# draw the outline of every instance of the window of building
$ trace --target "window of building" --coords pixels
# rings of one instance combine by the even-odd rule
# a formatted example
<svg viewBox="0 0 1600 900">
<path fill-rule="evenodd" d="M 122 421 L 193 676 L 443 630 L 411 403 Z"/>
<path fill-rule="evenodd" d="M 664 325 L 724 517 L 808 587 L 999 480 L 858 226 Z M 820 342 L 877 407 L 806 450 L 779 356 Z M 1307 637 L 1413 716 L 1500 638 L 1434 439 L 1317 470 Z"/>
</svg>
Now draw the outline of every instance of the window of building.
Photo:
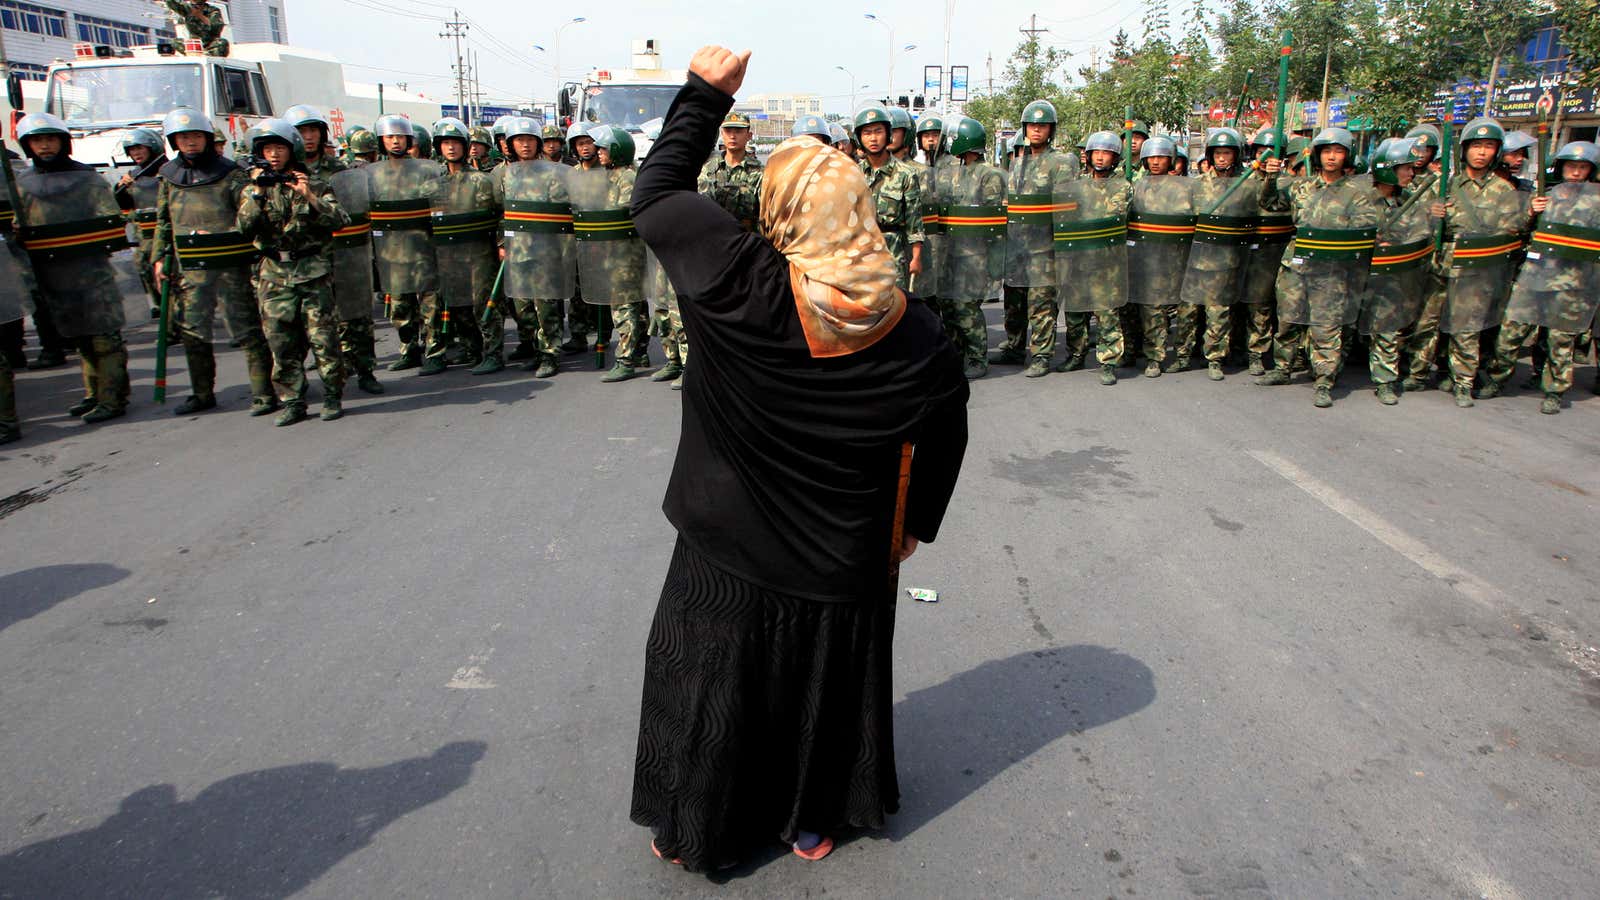
<svg viewBox="0 0 1600 900">
<path fill-rule="evenodd" d="M 110 45 L 121 48 L 129 48 L 136 45 L 149 43 L 149 29 L 142 26 L 80 14 L 75 14 L 78 40 L 98 44 Z"/>
<path fill-rule="evenodd" d="M 1545 24 L 1523 45 L 1522 52 L 1523 59 L 1540 74 L 1547 75 L 1561 74 L 1567 71 L 1567 62 L 1568 50 L 1561 42 L 1561 28 L 1553 24 Z"/>
<path fill-rule="evenodd" d="M 45 81 L 47 76 L 47 66 L 22 62 L 10 62 L 9 67 L 11 71 L 16 73 L 19 78 L 26 80 Z"/>
<path fill-rule="evenodd" d="M 280 12 L 277 6 L 268 6 L 270 32 L 272 43 L 283 43 Z"/>
<path fill-rule="evenodd" d="M 38 6 L 16 0 L 0 0 L 0 25 L 7 29 L 50 37 L 67 38 L 66 12 Z"/>
</svg>

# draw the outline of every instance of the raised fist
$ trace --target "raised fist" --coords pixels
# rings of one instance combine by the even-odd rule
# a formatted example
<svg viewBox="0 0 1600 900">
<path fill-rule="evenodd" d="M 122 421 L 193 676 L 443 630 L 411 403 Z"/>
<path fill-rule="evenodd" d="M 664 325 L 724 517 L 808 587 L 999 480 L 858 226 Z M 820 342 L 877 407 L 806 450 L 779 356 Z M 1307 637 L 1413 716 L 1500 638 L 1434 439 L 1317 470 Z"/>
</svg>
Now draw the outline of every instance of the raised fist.
<svg viewBox="0 0 1600 900">
<path fill-rule="evenodd" d="M 742 83 L 751 53 L 748 49 L 737 53 L 720 46 L 708 45 L 696 52 L 689 65 L 689 71 L 699 76 L 713 87 L 730 96 L 735 94 Z"/>
</svg>

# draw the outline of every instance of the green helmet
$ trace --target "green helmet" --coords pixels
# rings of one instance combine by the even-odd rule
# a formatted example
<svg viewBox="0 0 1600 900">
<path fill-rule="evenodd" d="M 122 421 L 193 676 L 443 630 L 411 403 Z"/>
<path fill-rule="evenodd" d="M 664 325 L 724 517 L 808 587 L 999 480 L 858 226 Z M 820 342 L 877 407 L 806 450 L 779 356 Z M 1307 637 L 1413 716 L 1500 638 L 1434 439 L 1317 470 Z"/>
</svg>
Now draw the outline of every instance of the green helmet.
<svg viewBox="0 0 1600 900">
<path fill-rule="evenodd" d="M 460 119 L 453 117 L 445 117 L 435 122 L 432 129 L 435 142 L 445 139 L 455 139 L 463 142 L 464 148 L 470 139 L 470 132 L 467 126 Z"/>
<path fill-rule="evenodd" d="M 1418 148 L 1431 148 L 1437 153 L 1443 143 L 1440 131 L 1436 126 L 1429 124 L 1420 124 L 1406 132 L 1405 137 L 1419 140 Z"/>
<path fill-rule="evenodd" d="M 1479 117 L 1468 122 L 1463 128 L 1459 136 L 1459 145 L 1463 153 L 1470 142 L 1481 140 L 1493 141 L 1503 146 L 1505 142 L 1505 133 L 1503 128 L 1496 120 L 1486 117 Z"/>
<path fill-rule="evenodd" d="M 559 126 L 547 122 L 540 130 L 539 135 L 541 141 L 546 140 L 556 140 L 565 143 L 565 138 Z"/>
<path fill-rule="evenodd" d="M 131 130 L 124 138 L 121 145 L 125 155 L 130 147 L 137 146 L 143 146 L 156 156 L 164 155 L 165 147 L 161 136 L 151 129 L 142 127 Z"/>
<path fill-rule="evenodd" d="M 852 135 L 858 138 L 861 131 L 865 126 L 876 124 L 885 124 L 892 132 L 893 126 L 893 119 L 888 109 L 880 105 L 874 104 L 862 108 L 854 117 L 852 131 Z"/>
<path fill-rule="evenodd" d="M 1172 141 L 1177 157 L 1185 161 L 1189 159 L 1188 152 L 1188 143 L 1186 139 L 1178 135 L 1167 135 L 1166 138 Z"/>
<path fill-rule="evenodd" d="M 1389 138 L 1381 142 L 1375 150 L 1372 160 L 1372 176 L 1375 183 L 1398 186 L 1396 170 L 1399 166 L 1415 163 L 1419 160 L 1417 153 L 1420 143 L 1417 138 Z"/>
<path fill-rule="evenodd" d="M 1306 154 L 1310 146 L 1309 139 L 1297 135 L 1288 140 L 1285 152 L 1287 165 L 1291 168 L 1306 163 Z"/>
<path fill-rule="evenodd" d="M 1138 120 L 1133 120 L 1131 128 L 1123 129 L 1132 134 L 1139 134 L 1144 135 L 1147 139 L 1150 135 L 1150 128 L 1145 122 Z"/>
<path fill-rule="evenodd" d="M 420 158 L 431 158 L 434 154 L 432 139 L 429 128 L 412 121 L 411 125 L 415 139 L 415 145 L 418 149 Z"/>
<path fill-rule="evenodd" d="M 1085 139 L 1084 149 L 1087 153 L 1099 150 L 1108 151 L 1117 155 L 1119 160 L 1123 152 L 1123 141 L 1116 133 L 1109 131 L 1099 131 L 1091 134 Z"/>
<path fill-rule="evenodd" d="M 1358 152 L 1351 159 L 1349 164 L 1353 174 L 1358 175 L 1368 174 L 1369 169 L 1369 164 L 1367 156 Z"/>
<path fill-rule="evenodd" d="M 890 130 L 903 129 L 911 132 L 914 126 L 909 112 L 904 108 L 897 106 L 893 106 L 888 108 L 888 113 L 891 119 Z"/>
<path fill-rule="evenodd" d="M 1242 149 L 1244 142 L 1241 135 L 1236 129 L 1229 127 L 1220 127 L 1212 129 L 1206 138 L 1204 146 L 1207 151 L 1217 148 L 1227 148 Z"/>
<path fill-rule="evenodd" d="M 492 135 L 488 129 L 482 126 L 473 126 L 469 131 L 469 143 L 478 143 L 492 149 L 494 148 L 494 140 Z"/>
<path fill-rule="evenodd" d="M 197 132 L 214 134 L 216 129 L 211 120 L 198 110 L 190 107 L 179 107 L 170 111 L 164 118 L 162 124 L 162 132 L 169 146 L 176 150 L 174 139 L 177 134 L 185 132 Z M 19 139 L 21 134 L 19 129 Z"/>
<path fill-rule="evenodd" d="M 1021 116 L 1021 124 L 1057 124 L 1057 112 L 1053 104 L 1046 100 L 1034 100 L 1026 105 Z"/>
<path fill-rule="evenodd" d="M 961 117 L 949 139 L 949 154 L 958 157 L 969 152 L 982 152 L 987 142 L 986 130 L 978 120 L 968 117 Z"/>
<path fill-rule="evenodd" d="M 634 160 L 635 145 L 631 136 L 625 128 L 609 125 L 602 125 L 593 129 L 589 135 L 599 148 L 605 149 L 610 157 L 609 167 L 618 168 L 630 165 Z"/>
<path fill-rule="evenodd" d="M 1161 157 L 1176 158 L 1178 154 L 1175 142 L 1169 137 L 1158 135 L 1148 138 L 1143 144 L 1139 152 L 1139 158 L 1141 162 L 1152 157 Z"/>
<path fill-rule="evenodd" d="M 1278 131 L 1270 126 L 1257 131 L 1250 141 L 1250 145 L 1256 149 L 1255 154 L 1256 158 L 1261 159 L 1270 158 L 1272 154 L 1276 152 L 1277 137 Z"/>
<path fill-rule="evenodd" d="M 1506 154 L 1528 150 L 1536 145 L 1537 141 L 1533 136 L 1521 131 L 1512 131 L 1505 134 L 1499 155 L 1503 158 Z"/>
<path fill-rule="evenodd" d="M 943 120 L 938 116 L 930 113 L 923 116 L 916 120 L 915 132 L 917 136 L 930 132 L 943 132 L 944 128 Z"/>
<path fill-rule="evenodd" d="M 261 121 L 247 131 L 244 142 L 249 148 L 251 155 L 259 157 L 261 145 L 273 142 L 284 143 L 291 147 L 295 161 L 303 162 L 306 157 L 306 149 L 303 139 L 298 130 L 290 121 L 282 118 L 269 118 Z"/>
<path fill-rule="evenodd" d="M 1559 181 L 1561 174 L 1561 167 L 1566 162 L 1587 162 L 1593 167 L 1590 177 L 1590 181 L 1600 180 L 1600 147 L 1589 141 L 1574 141 L 1564 144 L 1553 157 L 1552 167 Z"/>
<path fill-rule="evenodd" d="M 349 152 L 353 155 L 360 156 L 365 154 L 379 152 L 379 143 L 377 137 L 373 132 L 365 129 L 350 132 L 348 139 Z"/>
<path fill-rule="evenodd" d="M 1013 136 L 1011 143 L 1011 151 L 1014 152 L 1028 146 L 1024 132 L 1018 131 Z"/>
</svg>

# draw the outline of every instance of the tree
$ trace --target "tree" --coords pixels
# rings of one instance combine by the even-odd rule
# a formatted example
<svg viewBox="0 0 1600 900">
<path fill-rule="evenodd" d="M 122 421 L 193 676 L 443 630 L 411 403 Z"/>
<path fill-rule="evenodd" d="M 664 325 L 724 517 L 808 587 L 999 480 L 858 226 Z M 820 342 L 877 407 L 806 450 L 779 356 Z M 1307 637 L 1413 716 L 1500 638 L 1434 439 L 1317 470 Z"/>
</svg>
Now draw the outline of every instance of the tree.
<svg viewBox="0 0 1600 900">
<path fill-rule="evenodd" d="M 992 95 L 973 99 L 966 104 L 966 114 L 982 122 L 996 134 L 999 127 L 1016 124 L 1025 105 L 1037 99 L 1051 100 L 1057 107 L 1059 116 L 1065 103 L 1066 93 L 1053 77 L 1068 58 L 1068 53 L 1045 45 L 1032 35 L 1013 51 L 1002 77 L 1001 86 Z"/>
<path fill-rule="evenodd" d="M 1576 73 L 1579 82 L 1586 86 L 1600 88 L 1600 3 L 1595 0 L 1555 0 L 1554 7 L 1555 22 L 1562 27 L 1562 40 L 1568 51 L 1569 71 Z"/>
</svg>

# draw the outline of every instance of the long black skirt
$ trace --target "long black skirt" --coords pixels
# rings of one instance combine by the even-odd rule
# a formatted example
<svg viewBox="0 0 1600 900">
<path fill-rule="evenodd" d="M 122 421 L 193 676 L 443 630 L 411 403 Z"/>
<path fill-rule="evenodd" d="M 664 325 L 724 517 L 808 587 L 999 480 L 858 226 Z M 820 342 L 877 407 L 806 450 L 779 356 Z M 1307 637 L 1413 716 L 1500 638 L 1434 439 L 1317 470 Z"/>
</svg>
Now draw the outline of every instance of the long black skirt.
<svg viewBox="0 0 1600 900">
<path fill-rule="evenodd" d="M 898 809 L 899 793 L 894 767 L 891 675 L 894 604 L 886 586 L 855 602 L 817 602 L 760 588 L 715 566 L 678 539 L 648 639 L 631 818 L 652 830 L 661 853 L 698 872 L 734 865 L 764 844 L 795 841 L 798 830 L 834 835 L 843 827 L 879 828 Z"/>
</svg>

